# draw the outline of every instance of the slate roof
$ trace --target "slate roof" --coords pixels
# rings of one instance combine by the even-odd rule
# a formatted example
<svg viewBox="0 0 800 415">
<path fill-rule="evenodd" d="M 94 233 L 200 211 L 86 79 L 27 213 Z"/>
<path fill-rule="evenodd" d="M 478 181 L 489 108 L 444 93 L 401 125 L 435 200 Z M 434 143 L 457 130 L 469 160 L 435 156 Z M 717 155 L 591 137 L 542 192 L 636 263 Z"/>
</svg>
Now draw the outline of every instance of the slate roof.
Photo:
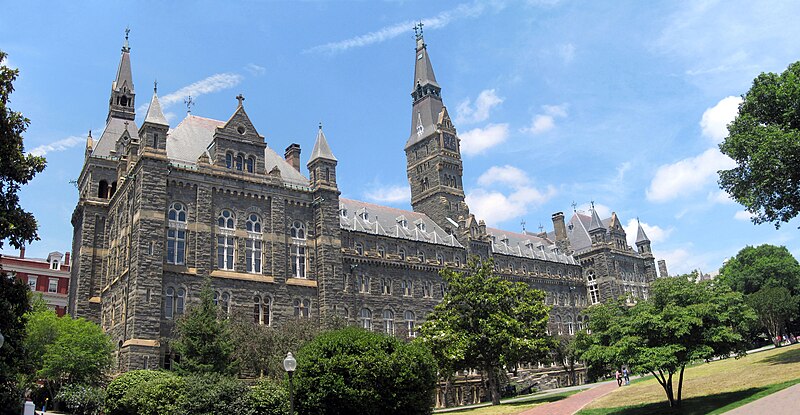
<svg viewBox="0 0 800 415">
<path fill-rule="evenodd" d="M 577 265 L 576 260 L 570 255 L 554 252 L 555 246 L 549 240 L 533 235 L 506 231 L 487 227 L 487 234 L 492 238 L 492 249 L 494 253 L 497 253 L 521 257 Z"/>
<path fill-rule="evenodd" d="M 154 92 L 145 117 L 143 123 L 149 123 L 167 126 L 169 126 L 168 122 L 162 111 L 158 98 L 157 93 Z"/>
<path fill-rule="evenodd" d="M 431 219 L 424 214 L 406 210 L 383 206 L 361 201 L 340 198 L 340 225 L 341 229 L 363 232 L 372 234 L 463 248 L 453 235 L 449 235 Z M 424 224 L 425 231 L 417 227 L 418 223 Z M 407 224 L 406 228 L 401 225 L 401 220 L 405 220 Z M 361 216 L 366 211 L 366 220 Z"/>
<path fill-rule="evenodd" d="M 333 154 L 328 144 L 321 125 L 320 125 L 315 143 L 309 160 L 309 164 L 314 160 L 318 158 L 334 161 L 337 161 L 336 157 Z"/>
<path fill-rule="evenodd" d="M 640 223 L 639 222 L 638 226 L 637 237 L 635 242 L 637 243 L 642 242 L 648 242 L 650 241 Z"/>
<path fill-rule="evenodd" d="M 109 120 L 102 134 L 93 149 L 92 156 L 107 157 L 111 155 L 111 151 L 115 150 L 117 141 L 122 134 L 126 129 L 126 122 L 127 124 L 127 130 L 132 139 L 138 139 L 138 128 L 135 122 L 113 117 L 108 119 Z"/>
<path fill-rule="evenodd" d="M 186 164 L 194 165 L 201 154 L 206 151 L 212 141 L 216 128 L 224 125 L 227 122 L 188 114 L 174 129 L 169 132 L 167 140 L 167 154 L 170 159 Z M 308 179 L 295 169 L 271 148 L 267 146 L 264 153 L 265 167 L 267 173 L 277 166 L 284 181 L 288 183 L 303 186 L 309 186 Z"/>
<path fill-rule="evenodd" d="M 421 140 L 429 136 L 438 129 L 436 125 L 443 107 L 443 103 L 440 97 L 429 95 L 413 104 L 412 114 L 411 131 L 405 147 L 407 149 Z M 412 92 L 415 90 L 418 84 L 422 86 L 431 85 L 440 88 L 436 80 L 424 40 L 421 39 L 417 41 L 414 81 Z M 419 134 L 417 129 L 418 125 L 422 125 L 422 134 Z"/>
<path fill-rule="evenodd" d="M 132 92 L 134 92 L 134 87 L 132 79 L 132 75 L 129 51 L 126 51 L 124 47 L 119 64 L 115 80 L 112 84 L 112 90 L 118 90 L 124 86 L 126 86 Z"/>
</svg>

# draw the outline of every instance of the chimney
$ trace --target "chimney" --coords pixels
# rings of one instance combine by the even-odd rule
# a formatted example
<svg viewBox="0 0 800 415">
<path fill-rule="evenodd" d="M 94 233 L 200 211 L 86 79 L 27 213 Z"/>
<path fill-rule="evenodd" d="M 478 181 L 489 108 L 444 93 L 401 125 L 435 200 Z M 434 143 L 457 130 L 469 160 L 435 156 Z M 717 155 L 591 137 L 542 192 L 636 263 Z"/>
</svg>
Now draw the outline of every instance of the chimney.
<svg viewBox="0 0 800 415">
<path fill-rule="evenodd" d="M 570 245 L 566 230 L 565 221 L 563 212 L 557 212 L 552 215 L 552 221 L 554 226 L 555 240 L 556 245 L 561 253 L 569 254 L 570 249 Z"/>
<path fill-rule="evenodd" d="M 285 159 L 292 167 L 298 171 L 300 171 L 300 156 L 301 150 L 300 145 L 296 143 L 292 143 L 286 148 L 285 153 Z"/>
<path fill-rule="evenodd" d="M 659 277 L 668 277 L 669 275 L 667 270 L 666 261 L 662 259 L 663 260 L 658 260 Z"/>
<path fill-rule="evenodd" d="M 64 263 L 66 265 L 70 265 L 70 252 L 65 252 L 65 256 Z"/>
<path fill-rule="evenodd" d="M 20 249 L 19 257 L 20 259 L 24 259 L 25 257 L 25 248 L 23 245 Z"/>
</svg>

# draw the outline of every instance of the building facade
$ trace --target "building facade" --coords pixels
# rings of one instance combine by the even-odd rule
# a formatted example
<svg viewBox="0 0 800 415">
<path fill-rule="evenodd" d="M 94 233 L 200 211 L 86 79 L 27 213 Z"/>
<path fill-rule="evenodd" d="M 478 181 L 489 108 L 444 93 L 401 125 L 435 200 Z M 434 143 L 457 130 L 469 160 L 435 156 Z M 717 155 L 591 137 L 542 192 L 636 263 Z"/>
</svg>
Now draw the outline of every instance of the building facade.
<svg viewBox="0 0 800 415">
<path fill-rule="evenodd" d="M 31 291 L 40 294 L 49 307 L 55 311 L 57 315 L 62 316 L 67 313 L 69 283 L 70 279 L 70 253 L 51 252 L 47 258 L 29 258 L 25 256 L 25 251 L 23 247 L 17 257 L 4 255 L 0 256 L 0 266 L 3 271 L 28 284 Z"/>
<path fill-rule="evenodd" d="M 72 217 L 74 231 L 69 313 L 97 321 L 116 341 L 119 371 L 168 365 L 172 356 L 168 346 L 175 320 L 189 304 L 198 300 L 203 282 L 210 279 L 217 303 L 226 313 L 245 313 L 255 324 L 278 325 L 289 319 L 337 316 L 367 329 L 410 337 L 447 290 L 438 272 L 446 267 L 464 270 L 469 258 L 493 259 L 498 275 L 544 290 L 552 310 L 550 332 L 571 333 L 584 325 L 579 312 L 589 303 L 586 282 L 588 268 L 601 279 L 600 257 L 608 264 L 630 257 L 644 261 L 644 250 L 637 254 L 598 243 L 595 254 L 586 255 L 557 228 L 554 235 L 509 232 L 490 228 L 470 211 L 464 197 L 460 140 L 444 103 L 421 31 L 416 40 L 411 131 L 404 147 L 413 211 L 403 210 L 340 197 L 336 158 L 321 125 L 304 171 L 301 167 L 301 148 L 289 143 L 281 157 L 250 122 L 241 94 L 228 120 L 216 120 L 189 114 L 173 128 L 162 113 L 155 87 L 140 126 L 136 122 L 136 92 L 127 37 L 112 86 L 105 129 L 99 139 L 88 136 L 84 163 L 78 182 L 79 200 Z M 619 287 L 600 285 L 612 297 Z M 635 273 L 647 268 L 633 264 Z"/>
</svg>

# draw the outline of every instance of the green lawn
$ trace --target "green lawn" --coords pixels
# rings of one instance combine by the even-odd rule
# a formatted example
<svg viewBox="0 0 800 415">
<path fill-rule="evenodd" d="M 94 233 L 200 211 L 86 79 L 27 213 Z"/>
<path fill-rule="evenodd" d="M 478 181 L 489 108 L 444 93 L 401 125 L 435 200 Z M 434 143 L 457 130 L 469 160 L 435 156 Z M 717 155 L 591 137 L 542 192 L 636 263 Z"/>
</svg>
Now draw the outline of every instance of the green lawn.
<svg viewBox="0 0 800 415">
<path fill-rule="evenodd" d="M 501 403 L 501 405 L 491 406 L 484 407 L 451 412 L 445 414 L 468 415 L 501 415 L 516 414 L 538 405 L 550 402 L 554 402 L 565 398 L 580 391 L 570 391 L 556 394 L 542 396 L 542 393 L 533 394 L 526 397 L 521 397 L 521 399 L 512 403 Z"/>
<path fill-rule="evenodd" d="M 619 389 L 596 400 L 577 415 L 684 415 L 717 414 L 727 411 L 800 382 L 800 344 L 750 355 L 741 359 L 729 359 L 693 366 L 686 369 L 684 381 L 682 408 L 678 409 L 669 408 L 662 388 L 652 377 Z"/>
</svg>

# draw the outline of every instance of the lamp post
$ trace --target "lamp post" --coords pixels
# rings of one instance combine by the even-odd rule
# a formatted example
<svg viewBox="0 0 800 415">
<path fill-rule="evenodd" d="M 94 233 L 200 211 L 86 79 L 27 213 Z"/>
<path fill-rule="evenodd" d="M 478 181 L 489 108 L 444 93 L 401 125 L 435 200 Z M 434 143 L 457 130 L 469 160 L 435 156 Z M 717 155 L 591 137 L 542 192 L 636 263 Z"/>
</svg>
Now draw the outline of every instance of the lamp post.
<svg viewBox="0 0 800 415">
<path fill-rule="evenodd" d="M 294 415 L 293 392 L 293 385 L 292 381 L 293 375 L 297 365 L 297 363 L 291 352 L 288 352 L 286 357 L 283 362 L 284 369 L 288 373 L 289 381 L 289 387 L 290 409 L 290 415 Z"/>
<path fill-rule="evenodd" d="M 4 344 L 5 339 L 1 332 L 0 333 L 0 347 L 1 349 Z"/>
</svg>

